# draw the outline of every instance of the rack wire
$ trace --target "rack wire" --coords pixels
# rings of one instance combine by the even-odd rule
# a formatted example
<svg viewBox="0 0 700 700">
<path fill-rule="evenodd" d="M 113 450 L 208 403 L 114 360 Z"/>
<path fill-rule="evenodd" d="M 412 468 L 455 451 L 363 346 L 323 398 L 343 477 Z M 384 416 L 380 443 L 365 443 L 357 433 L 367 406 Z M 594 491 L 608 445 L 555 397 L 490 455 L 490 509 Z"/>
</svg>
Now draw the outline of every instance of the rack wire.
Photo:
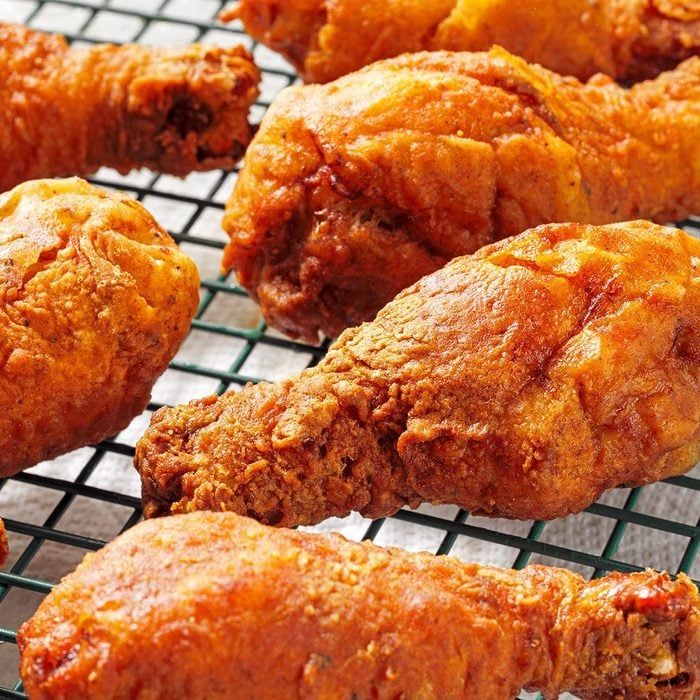
<svg viewBox="0 0 700 700">
<path fill-rule="evenodd" d="M 0 482 L 0 509 L 10 535 L 12 555 L 0 577 L 0 698 L 25 698 L 17 670 L 16 631 L 61 576 L 69 572 L 87 551 L 93 551 L 141 518 L 136 474 L 130 466 L 135 444 L 153 409 L 251 381 L 280 379 L 315 363 L 324 355 L 326 344 L 315 347 L 292 342 L 265 326 L 255 306 L 228 276 L 218 275 L 218 262 L 226 238 L 220 230 L 221 212 L 236 175 L 219 172 L 193 175 L 183 181 L 143 171 L 124 177 L 103 169 L 92 181 L 105 187 L 126 190 L 145 203 L 198 264 L 203 273 L 200 304 L 190 336 L 156 388 L 148 411 L 118 436 Z M 450 507 L 402 510 L 390 518 L 370 522 L 357 515 L 309 529 L 336 529 L 354 539 L 362 539 L 519 568 L 533 562 L 567 566 L 593 577 L 611 570 L 632 571 L 651 566 L 700 578 L 700 498 L 700 471 L 648 487 L 610 492 L 583 513 L 554 523 L 487 520 Z M 219 0 L 0 0 L 0 19 L 23 22 L 38 29 L 61 32 L 76 44 L 103 41 L 167 44 L 200 41 L 222 44 L 242 43 L 252 50 L 263 73 L 262 94 L 254 109 L 254 121 L 259 119 L 275 94 L 297 78 L 284 61 L 246 35 L 239 24 L 223 26 L 214 19 L 225 3 Z M 700 219 L 684 222 L 685 229 L 700 236 Z"/>
</svg>

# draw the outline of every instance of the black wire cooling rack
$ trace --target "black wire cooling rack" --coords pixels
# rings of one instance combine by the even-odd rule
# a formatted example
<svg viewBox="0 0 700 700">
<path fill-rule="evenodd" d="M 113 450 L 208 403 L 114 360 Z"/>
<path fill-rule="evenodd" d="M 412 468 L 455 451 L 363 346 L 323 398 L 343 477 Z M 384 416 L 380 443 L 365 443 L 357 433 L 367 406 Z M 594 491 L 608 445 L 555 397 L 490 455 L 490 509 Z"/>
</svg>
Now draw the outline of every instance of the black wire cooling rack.
<svg viewBox="0 0 700 700">
<path fill-rule="evenodd" d="M 320 360 L 327 346 L 312 347 L 289 341 L 264 325 L 254 304 L 229 278 L 218 275 L 218 265 L 225 238 L 219 227 L 223 205 L 236 175 L 219 172 L 194 175 L 183 181 L 142 171 L 124 178 L 111 171 L 100 171 L 92 181 L 102 186 L 126 190 L 145 203 L 200 266 L 203 274 L 200 305 L 188 340 L 156 388 L 148 412 L 117 437 L 0 482 L 0 509 L 10 535 L 12 554 L 0 576 L 0 698 L 25 698 L 17 670 L 16 631 L 60 577 L 71 570 L 87 551 L 94 550 L 141 519 L 137 479 L 130 465 L 135 444 L 152 411 L 164 403 L 173 403 L 260 379 L 280 379 Z M 462 558 L 518 567 L 534 562 L 563 565 L 593 577 L 610 570 L 634 571 L 649 566 L 700 577 L 700 559 L 696 561 L 700 539 L 700 479 L 697 471 L 647 488 L 613 491 L 581 514 L 554 523 L 486 520 L 457 509 L 422 507 L 416 511 L 402 510 L 391 518 L 370 522 L 357 515 L 323 524 L 356 539 L 373 539 L 379 543 L 455 554 Z M 168 44 L 201 41 L 222 44 L 242 43 L 252 50 L 263 73 L 262 93 L 252 116 L 257 122 L 275 94 L 297 78 L 284 61 L 250 39 L 239 24 L 221 26 L 215 19 L 225 2 L 217 0 L 0 0 L 0 19 L 23 22 L 39 29 L 64 33 L 72 42 L 125 41 Z M 687 221 L 683 226 L 700 236 L 700 221 Z"/>
</svg>

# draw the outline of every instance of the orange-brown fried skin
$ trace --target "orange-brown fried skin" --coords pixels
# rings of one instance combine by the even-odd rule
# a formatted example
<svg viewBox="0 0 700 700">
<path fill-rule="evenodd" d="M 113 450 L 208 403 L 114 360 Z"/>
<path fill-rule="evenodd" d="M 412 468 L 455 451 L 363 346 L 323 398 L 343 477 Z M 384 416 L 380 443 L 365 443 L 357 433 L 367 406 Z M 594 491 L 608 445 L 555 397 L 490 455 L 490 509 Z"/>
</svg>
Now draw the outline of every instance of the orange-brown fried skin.
<svg viewBox="0 0 700 700">
<path fill-rule="evenodd" d="M 674 71 L 627 91 L 612 82 L 599 80 L 586 86 L 527 63 L 499 49 L 487 54 L 417 54 L 381 62 L 329 85 L 293 88 L 283 93 L 272 106 L 250 147 L 223 222 L 231 238 L 223 264 L 236 270 L 240 281 L 260 303 L 267 321 L 291 336 L 314 342 L 320 331 L 334 338 L 344 329 L 370 319 L 401 290 L 458 255 L 467 254 L 492 241 L 548 222 L 604 223 L 644 218 L 666 223 L 700 211 L 700 58 L 691 59 Z"/>
<path fill-rule="evenodd" d="M 140 204 L 122 194 L 109 194 L 77 178 L 27 182 L 0 197 L 0 433 L 0 477 L 8 476 L 41 461 L 107 437 L 126 427 L 132 418 L 145 409 L 153 383 L 164 370 L 186 334 L 198 303 L 198 274 L 195 266 Z"/>
<path fill-rule="evenodd" d="M 232 510 L 274 525 L 310 524 L 355 510 L 373 518 L 390 514 L 406 503 L 453 503 L 475 513 L 527 519 L 550 519 L 583 510 L 607 488 L 655 481 L 690 469 L 700 457 L 700 242 L 679 230 L 640 222 L 596 227 L 569 224 L 544 226 L 454 261 L 402 293 L 371 322 L 345 332 L 317 366 L 279 384 L 263 384 L 157 412 L 136 450 L 136 464 L 142 476 L 145 516 L 201 510 Z"/>
<path fill-rule="evenodd" d="M 242 18 L 249 33 L 290 59 L 308 82 L 328 82 L 380 59 L 426 50 L 483 51 L 496 43 L 532 62 L 540 64 L 556 72 L 586 80 L 598 71 L 628 82 L 649 78 L 700 52 L 700 4 L 695 0 L 554 0 L 536 3 L 530 0 L 335 0 L 242 0 L 237 9 L 222 14 L 224 19 Z"/>
<path fill-rule="evenodd" d="M 19 634 L 22 679 L 31 700 L 134 698 L 322 698 L 328 700 L 410 698 L 503 700 L 516 697 L 522 687 L 543 691 L 549 699 L 569 690 L 586 699 L 693 699 L 700 688 L 700 596 L 687 576 L 675 581 L 660 573 L 614 574 L 590 583 L 567 570 L 533 566 L 519 572 L 463 563 L 455 559 L 349 542 L 341 537 L 271 529 L 231 514 L 198 513 L 139 524 L 98 553 L 92 554 L 51 592 Z"/>
<path fill-rule="evenodd" d="M 249 54 L 241 47 L 226 49 L 195 45 L 174 49 L 106 45 L 77 49 L 70 48 L 63 37 L 45 34 L 16 25 L 0 22 L 0 192 L 29 179 L 90 173 L 104 165 L 123 171 L 143 167 L 182 176 L 192 171 L 232 167 L 242 155 L 252 135 L 247 113 L 257 94 L 259 74 Z"/>
</svg>

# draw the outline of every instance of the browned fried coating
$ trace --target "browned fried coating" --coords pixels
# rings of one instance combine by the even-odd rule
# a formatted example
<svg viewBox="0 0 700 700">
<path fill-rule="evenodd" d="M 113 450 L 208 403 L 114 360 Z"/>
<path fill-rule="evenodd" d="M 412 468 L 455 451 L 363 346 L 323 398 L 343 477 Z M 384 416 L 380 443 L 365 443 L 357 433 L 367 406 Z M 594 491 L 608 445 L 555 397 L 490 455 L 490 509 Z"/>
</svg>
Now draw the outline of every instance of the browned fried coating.
<svg viewBox="0 0 700 700">
<path fill-rule="evenodd" d="M 571 224 L 544 226 L 456 260 L 402 293 L 371 322 L 344 332 L 319 365 L 279 384 L 263 384 L 157 412 L 136 450 L 136 464 L 142 476 L 145 516 L 200 510 L 232 510 L 274 525 L 310 524 L 355 510 L 374 518 L 390 514 L 406 503 L 452 503 L 472 512 L 524 519 L 550 519 L 583 510 L 607 488 L 647 483 L 684 472 L 700 459 L 700 242 L 679 230 L 640 222 L 596 227 Z"/>
<path fill-rule="evenodd" d="M 29 179 L 65 175 L 85 175 L 105 165 L 123 172 L 142 167 L 182 176 L 192 171 L 232 167 L 242 155 L 252 135 L 247 120 L 249 108 L 257 95 L 258 71 L 247 51 L 241 47 L 225 49 L 196 45 L 173 49 L 126 45 L 98 45 L 91 48 L 70 49 L 63 37 L 45 34 L 0 21 L 0 192 Z"/>
<path fill-rule="evenodd" d="M 564 75 L 573 75 L 584 81 L 598 71 L 626 81 L 649 78 L 700 52 L 700 1 L 692 0 L 548 0 L 541 2 L 526 0 L 242 0 L 237 9 L 223 14 L 223 19 L 242 18 L 249 34 L 287 56 L 308 82 L 328 82 L 380 59 L 393 57 L 403 53 L 431 50 L 483 51 L 497 44 L 522 57 Z"/>
<path fill-rule="evenodd" d="M 194 263 L 185 256 L 141 204 L 124 195 L 107 193 L 78 179 L 30 181 L 0 196 L 0 436 L 0 478 L 47 459 L 114 434 L 145 408 L 154 382 L 164 370 L 186 334 L 198 303 L 198 274 Z"/>
<path fill-rule="evenodd" d="M 19 633 L 22 678 L 31 700 L 134 698 L 274 698 L 472 700 L 511 700 L 523 687 L 544 692 L 549 699 L 569 690 L 586 699 L 693 699 L 700 688 L 700 596 L 687 576 L 675 581 L 660 573 L 614 574 L 590 583 L 567 570 L 533 566 L 519 572 L 463 563 L 455 559 L 349 542 L 341 537 L 271 529 L 231 514 L 199 513 L 139 524 L 98 553 L 92 554 L 51 592 Z"/>
<path fill-rule="evenodd" d="M 0 567 L 4 565 L 9 553 L 9 545 L 7 535 L 4 524 L 2 520 L 0 520 Z"/>
<path fill-rule="evenodd" d="M 700 211 L 700 58 L 691 59 L 674 71 L 627 91 L 602 79 L 585 86 L 526 63 L 499 49 L 487 54 L 417 54 L 381 62 L 329 85 L 293 88 L 283 93 L 270 109 L 246 156 L 245 165 L 227 207 L 224 226 L 232 238 L 224 259 L 260 303 L 267 321 L 292 336 L 314 342 L 320 330 L 333 338 L 348 327 L 370 319 L 402 289 L 459 255 L 470 253 L 486 243 L 548 222 L 604 223 L 644 218 L 666 223 Z"/>
<path fill-rule="evenodd" d="M 224 262 L 259 302 L 268 322 L 291 336 L 314 342 L 320 331 L 334 338 L 344 329 L 370 319 L 401 290 L 458 255 L 470 253 L 489 242 L 549 222 L 605 223 L 646 217 L 664 223 L 700 211 L 700 58 L 691 59 L 676 70 L 627 91 L 608 81 L 584 86 L 528 64 L 499 49 L 487 54 L 417 54 L 381 62 L 330 85 L 291 88 L 274 103 L 249 149 L 223 222 L 231 238 Z"/>
</svg>

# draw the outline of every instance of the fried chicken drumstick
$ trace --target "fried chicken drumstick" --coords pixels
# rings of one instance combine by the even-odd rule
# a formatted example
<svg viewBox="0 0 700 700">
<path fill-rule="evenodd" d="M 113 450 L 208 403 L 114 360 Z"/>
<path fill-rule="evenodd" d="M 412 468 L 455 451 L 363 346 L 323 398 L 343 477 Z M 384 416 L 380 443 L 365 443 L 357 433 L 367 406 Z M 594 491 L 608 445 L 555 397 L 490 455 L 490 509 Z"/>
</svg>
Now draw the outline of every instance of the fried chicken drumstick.
<svg viewBox="0 0 700 700">
<path fill-rule="evenodd" d="M 394 698 L 510 700 L 524 687 L 554 697 L 567 690 L 583 698 L 693 699 L 700 688 L 700 596 L 687 576 L 674 581 L 660 573 L 614 574 L 589 583 L 567 570 L 537 566 L 515 571 L 462 563 L 458 560 L 350 542 L 341 537 L 271 529 L 232 514 L 198 513 L 139 524 L 95 555 L 91 554 L 51 592 L 19 634 L 22 679 L 31 700 L 134 698 Z"/>
<path fill-rule="evenodd" d="M 194 264 L 140 204 L 125 195 L 108 193 L 78 179 L 29 181 L 0 197 L 0 448 L 0 477 L 5 477 L 44 460 L 115 434 L 146 408 L 153 385 L 185 337 L 198 303 L 198 273 Z"/>
<path fill-rule="evenodd" d="M 696 0 L 550 0 L 542 3 L 529 0 L 372 0 L 242 0 L 239 6 L 221 16 L 226 20 L 240 17 L 251 35 L 286 56 L 309 82 L 328 82 L 380 59 L 426 50 L 482 51 L 497 43 L 512 52 L 561 74 L 572 75 L 584 80 L 599 72 L 627 81 L 651 77 L 700 52 L 700 3 Z"/>
<path fill-rule="evenodd" d="M 700 211 L 700 57 L 628 92 L 613 83 L 584 85 L 559 77 L 497 49 L 488 54 L 417 54 L 379 63 L 328 86 L 293 88 L 277 98 L 249 149 L 223 223 L 231 238 L 223 264 L 236 270 L 240 281 L 260 303 L 268 322 L 291 336 L 314 342 L 320 331 L 334 338 L 344 329 L 370 319 L 401 290 L 458 255 L 470 254 L 486 243 L 543 223 L 570 221 L 597 224 L 643 218 L 665 223 Z"/>
<path fill-rule="evenodd" d="M 197 510 L 232 510 L 274 525 L 310 524 L 356 510 L 373 519 L 392 513 L 404 504 L 451 503 L 473 512 L 524 519 L 550 519 L 583 510 L 608 487 L 639 485 L 684 472 L 700 459 L 700 242 L 679 230 L 638 222 L 598 227 L 570 224 L 545 226 L 455 260 L 402 293 L 371 322 L 345 332 L 317 366 L 277 385 L 266 383 L 157 412 L 136 450 L 146 517 Z"/>
<path fill-rule="evenodd" d="M 0 177 L 0 192 L 27 180 L 61 175 L 88 174 L 105 165 L 123 172 L 142 167 L 181 176 L 192 171 L 232 167 L 242 155 L 252 135 L 247 121 L 248 111 L 257 94 L 259 74 L 245 48 L 222 49 L 198 45 L 175 49 L 153 48 L 134 45 L 98 45 L 91 48 L 71 49 L 63 37 L 40 33 L 21 26 L 0 22 Z"/>
<path fill-rule="evenodd" d="M 691 59 L 674 71 L 627 91 L 614 84 L 599 81 L 586 85 L 560 77 L 497 49 L 488 54 L 418 54 L 381 62 L 330 85 L 287 89 L 273 104 L 246 155 L 245 164 L 227 208 L 224 226 L 231 238 L 224 262 L 259 302 L 268 322 L 291 336 L 314 342 L 320 331 L 334 338 L 344 329 L 370 319 L 401 290 L 458 255 L 467 254 L 496 239 L 549 222 L 605 223 L 643 218 L 666 223 L 700 211 L 700 58 Z"/>
</svg>

